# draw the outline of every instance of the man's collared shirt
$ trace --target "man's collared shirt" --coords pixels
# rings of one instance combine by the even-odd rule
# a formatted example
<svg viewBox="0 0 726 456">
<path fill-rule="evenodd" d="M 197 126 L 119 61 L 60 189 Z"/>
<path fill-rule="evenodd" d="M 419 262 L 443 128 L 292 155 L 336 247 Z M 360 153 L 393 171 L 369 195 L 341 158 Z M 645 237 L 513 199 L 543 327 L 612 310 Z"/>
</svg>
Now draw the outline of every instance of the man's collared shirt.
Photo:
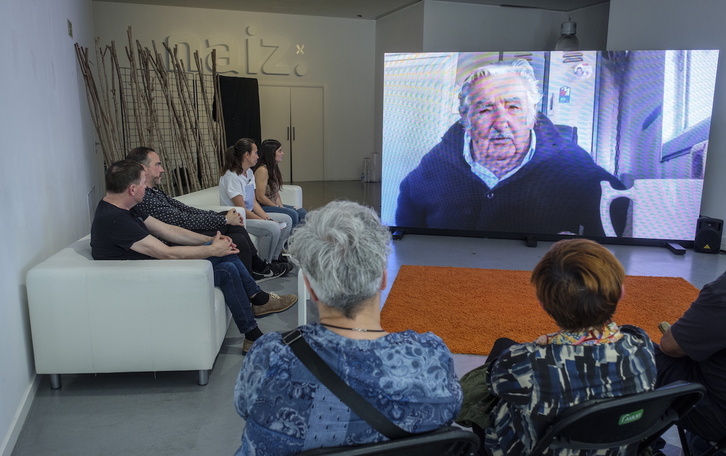
<svg viewBox="0 0 726 456">
<path fill-rule="evenodd" d="M 512 176 L 532 159 L 536 148 L 536 136 L 534 130 L 530 130 L 530 147 L 521 164 L 507 173 L 502 178 L 498 178 L 488 169 L 474 160 L 471 153 L 471 138 L 467 130 L 465 131 L 463 152 L 465 160 L 469 164 L 471 171 L 491 189 L 492 189 L 501 182 Z"/>
<path fill-rule="evenodd" d="M 156 187 L 151 188 L 147 187 L 145 193 L 143 200 L 136 206 L 153 217 L 165 223 L 181 227 L 191 231 L 212 230 L 220 229 L 227 223 L 225 215 L 213 211 L 205 210 L 186 205 L 179 201 L 170 197 L 162 190 Z"/>
</svg>

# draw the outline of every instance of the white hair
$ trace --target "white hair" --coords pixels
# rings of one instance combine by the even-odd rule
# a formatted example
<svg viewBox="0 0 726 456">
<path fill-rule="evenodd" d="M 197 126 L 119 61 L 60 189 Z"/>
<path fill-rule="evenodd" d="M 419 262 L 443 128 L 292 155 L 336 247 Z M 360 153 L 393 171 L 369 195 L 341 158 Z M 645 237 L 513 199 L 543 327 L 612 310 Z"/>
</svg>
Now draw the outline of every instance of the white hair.
<svg viewBox="0 0 726 456">
<path fill-rule="evenodd" d="M 376 213 L 371 209 L 354 202 L 344 201 L 334 201 L 320 209 L 308 213 L 304 224 L 300 224 L 289 239 L 289 252 L 294 262 L 298 264 L 307 278 L 311 287 L 321 302 L 340 311 L 348 318 L 354 317 L 358 310 L 358 304 L 374 296 L 380 291 L 383 275 L 386 268 L 391 236 L 387 228 L 382 225 Z"/>
<path fill-rule="evenodd" d="M 533 68 L 526 60 L 520 59 L 515 60 L 499 62 L 480 67 L 473 71 L 467 78 L 463 85 L 459 94 L 459 107 L 460 121 L 466 128 L 470 127 L 468 116 L 469 105 L 468 98 L 476 81 L 487 76 L 507 74 L 516 74 L 522 78 L 528 98 L 528 104 L 530 108 L 527 118 L 528 124 L 533 125 L 536 117 L 538 103 L 541 101 L 542 96 L 538 82 L 535 76 Z"/>
</svg>

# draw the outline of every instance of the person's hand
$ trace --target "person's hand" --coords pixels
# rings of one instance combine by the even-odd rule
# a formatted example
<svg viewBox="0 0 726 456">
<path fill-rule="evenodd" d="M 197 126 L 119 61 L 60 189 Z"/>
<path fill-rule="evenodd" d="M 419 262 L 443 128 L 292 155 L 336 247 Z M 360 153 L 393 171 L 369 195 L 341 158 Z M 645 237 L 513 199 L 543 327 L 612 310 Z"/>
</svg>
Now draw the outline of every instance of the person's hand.
<svg viewBox="0 0 726 456">
<path fill-rule="evenodd" d="M 212 252 L 212 256 L 220 257 L 225 256 L 231 254 L 235 254 L 240 253 L 236 246 L 229 237 L 221 235 L 221 234 L 218 230 L 211 243 Z"/>
<path fill-rule="evenodd" d="M 240 213 L 238 213 L 236 209 L 232 208 L 227 212 L 225 216 L 227 224 L 231 225 L 240 226 L 244 226 L 244 221 Z"/>
<path fill-rule="evenodd" d="M 670 326 L 671 326 L 669 322 L 663 321 L 657 325 L 658 328 L 662 334 L 665 334 Z"/>
<path fill-rule="evenodd" d="M 232 246 L 236 248 L 237 247 L 235 243 L 234 242 L 231 237 L 225 235 L 221 235 L 221 238 L 227 240 Z"/>
</svg>

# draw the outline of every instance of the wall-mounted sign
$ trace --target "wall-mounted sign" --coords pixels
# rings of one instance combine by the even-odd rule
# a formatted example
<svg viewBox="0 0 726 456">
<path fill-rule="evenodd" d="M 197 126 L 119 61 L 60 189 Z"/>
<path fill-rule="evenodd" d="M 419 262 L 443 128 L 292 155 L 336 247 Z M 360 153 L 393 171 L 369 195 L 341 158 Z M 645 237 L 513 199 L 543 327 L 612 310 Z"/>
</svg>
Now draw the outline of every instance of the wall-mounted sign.
<svg viewBox="0 0 726 456">
<path fill-rule="evenodd" d="M 218 35 L 204 39 L 191 34 L 182 33 L 169 35 L 165 40 L 170 49 L 175 49 L 179 56 L 186 66 L 187 71 L 196 72 L 198 68 L 192 63 L 194 52 L 198 52 L 206 71 L 212 71 L 211 53 L 216 50 L 217 74 L 236 74 L 295 75 L 302 78 L 307 72 L 308 68 L 302 60 L 305 52 L 305 44 L 295 44 L 284 38 L 276 38 L 258 37 L 255 26 L 248 26 L 245 31 L 247 36 L 241 40 L 232 35 Z M 167 67 L 171 70 L 171 61 L 167 57 Z"/>
</svg>

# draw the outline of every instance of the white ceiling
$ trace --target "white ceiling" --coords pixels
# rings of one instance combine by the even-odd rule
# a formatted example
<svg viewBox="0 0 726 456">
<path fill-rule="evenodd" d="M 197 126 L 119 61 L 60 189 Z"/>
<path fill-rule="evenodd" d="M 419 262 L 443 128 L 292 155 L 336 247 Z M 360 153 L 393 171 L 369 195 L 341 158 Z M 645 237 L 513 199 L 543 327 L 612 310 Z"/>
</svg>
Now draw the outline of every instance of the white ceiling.
<svg viewBox="0 0 726 456">
<path fill-rule="evenodd" d="M 128 3 L 234 10 L 301 15 L 372 19 L 378 19 L 406 7 L 420 2 L 422 0 L 94 0 L 98 1 L 111 1 L 121 3 Z M 594 5 L 609 2 L 609 0 L 441 0 L 494 6 L 524 8 L 531 8 L 567 12 Z"/>
</svg>

